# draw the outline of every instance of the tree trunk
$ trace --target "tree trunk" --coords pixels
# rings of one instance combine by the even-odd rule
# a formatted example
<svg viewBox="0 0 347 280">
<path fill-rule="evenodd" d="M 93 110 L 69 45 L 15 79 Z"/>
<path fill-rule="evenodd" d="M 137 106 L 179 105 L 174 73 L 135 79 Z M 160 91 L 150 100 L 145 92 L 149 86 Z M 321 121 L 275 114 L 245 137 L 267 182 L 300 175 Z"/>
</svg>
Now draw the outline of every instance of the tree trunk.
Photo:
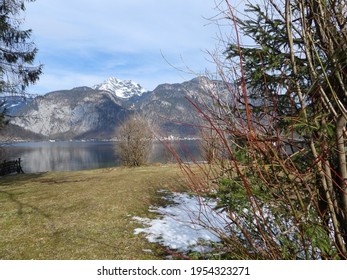
<svg viewBox="0 0 347 280">
<path fill-rule="evenodd" d="M 347 235 L 346 237 L 347 231 L 347 175 L 346 156 L 345 139 L 344 135 L 344 131 L 346 127 L 347 120 L 345 116 L 341 115 L 338 119 L 336 125 L 336 134 L 337 148 L 339 172 L 339 178 L 338 178 L 342 199 L 341 198 L 342 203 L 343 221 L 340 222 L 343 226 L 345 246 L 347 243 Z M 344 253 L 346 256 L 346 247 Z"/>
</svg>

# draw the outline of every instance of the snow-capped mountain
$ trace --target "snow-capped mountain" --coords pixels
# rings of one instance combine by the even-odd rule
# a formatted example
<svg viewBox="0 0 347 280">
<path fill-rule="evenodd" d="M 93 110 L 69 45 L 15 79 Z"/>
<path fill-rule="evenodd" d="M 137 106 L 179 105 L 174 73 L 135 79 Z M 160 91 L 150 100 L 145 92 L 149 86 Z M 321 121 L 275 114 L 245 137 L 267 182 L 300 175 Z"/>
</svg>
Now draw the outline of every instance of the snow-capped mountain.
<svg viewBox="0 0 347 280">
<path fill-rule="evenodd" d="M 115 95 L 120 98 L 127 99 L 128 99 L 134 96 L 140 96 L 145 92 L 147 92 L 147 90 L 138 84 L 131 80 L 123 80 L 112 77 L 102 83 L 94 86 L 92 87 L 97 90 L 101 90 L 109 92 Z"/>
<path fill-rule="evenodd" d="M 113 78 L 92 88 L 83 86 L 67 90 L 54 91 L 35 98 L 17 110 L 10 122 L 13 128 L 11 134 L 18 138 L 23 137 L 30 138 L 32 133 L 47 139 L 113 139 L 120 123 L 130 115 L 137 112 L 144 116 L 161 135 L 173 135 L 181 137 L 191 137 L 197 135 L 198 129 L 193 125 L 198 125 L 201 121 L 201 117 L 194 109 L 188 99 L 193 102 L 207 104 L 211 88 L 221 83 L 204 77 L 200 77 L 182 83 L 158 85 L 153 91 L 147 91 L 137 84 L 131 81 L 123 81 Z"/>
<path fill-rule="evenodd" d="M 128 114 L 128 110 L 115 102 L 109 92 L 101 90 L 96 90 L 83 86 L 67 90 L 63 90 L 51 92 L 43 96 L 39 96 L 26 106 L 17 111 L 18 117 L 11 118 L 11 124 L 43 136 L 55 139 L 94 138 L 98 136 L 102 139 L 107 139 L 111 138 L 118 123 L 123 121 Z"/>
</svg>

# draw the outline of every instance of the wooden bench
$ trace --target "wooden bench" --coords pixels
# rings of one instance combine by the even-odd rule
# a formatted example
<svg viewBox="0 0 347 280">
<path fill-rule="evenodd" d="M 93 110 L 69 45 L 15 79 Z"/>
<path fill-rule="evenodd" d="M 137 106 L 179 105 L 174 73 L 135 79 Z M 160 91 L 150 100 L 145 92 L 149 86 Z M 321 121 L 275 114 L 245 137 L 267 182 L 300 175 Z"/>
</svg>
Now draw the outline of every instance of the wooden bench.
<svg viewBox="0 0 347 280">
<path fill-rule="evenodd" d="M 12 161 L 8 161 L 4 160 L 1 164 L 0 162 L 0 176 L 1 176 L 14 173 L 24 173 L 21 166 L 21 160 L 20 158 L 17 160 Z"/>
</svg>

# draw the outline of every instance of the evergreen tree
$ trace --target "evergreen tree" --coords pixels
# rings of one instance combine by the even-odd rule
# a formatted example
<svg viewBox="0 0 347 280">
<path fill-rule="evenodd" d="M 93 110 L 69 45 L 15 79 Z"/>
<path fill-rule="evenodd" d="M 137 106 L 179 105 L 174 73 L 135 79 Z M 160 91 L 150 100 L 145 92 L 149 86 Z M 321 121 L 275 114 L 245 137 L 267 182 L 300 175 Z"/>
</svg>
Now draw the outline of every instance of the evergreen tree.
<svg viewBox="0 0 347 280">
<path fill-rule="evenodd" d="M 254 46 L 244 46 L 239 41 L 230 43 L 226 52 L 229 59 L 241 61 L 238 68 L 242 74 L 239 83 L 243 90 L 244 98 L 266 100 L 267 108 L 259 106 L 258 110 L 271 121 L 272 130 L 266 130 L 273 139 L 278 139 L 280 134 L 285 145 L 293 147 L 298 146 L 293 139 L 293 135 L 298 135 L 305 143 L 300 157 L 292 157 L 293 164 L 290 168 L 281 162 L 284 174 L 294 171 L 292 177 L 307 176 L 311 181 L 302 182 L 299 191 L 307 194 L 298 198 L 303 198 L 301 205 L 307 216 L 305 201 L 315 201 L 317 213 L 328 236 L 333 236 L 332 247 L 336 249 L 338 257 L 347 258 L 347 177 L 346 156 L 347 90 L 347 16 L 346 1 L 340 0 L 265 0 L 260 3 L 248 3 L 245 18 L 235 17 L 228 2 L 230 13 L 229 17 L 242 34 L 251 38 Z M 278 154 L 271 159 L 272 163 L 278 162 Z M 265 120 L 258 125 L 265 127 Z M 248 115 L 249 124 L 252 116 Z M 289 135 L 285 140 L 282 135 Z M 334 257 L 330 250 L 330 257 Z"/>
<path fill-rule="evenodd" d="M 212 222 L 202 224 L 214 231 L 223 243 L 219 253 L 227 258 L 246 259 L 347 259 L 347 168 L 346 164 L 347 118 L 347 17 L 346 0 L 275 0 L 249 1 L 245 11 L 235 11 L 230 1 L 226 0 L 219 7 L 224 20 L 220 25 L 233 27 L 231 35 L 221 40 L 225 47 L 224 57 L 217 54 L 213 57 L 216 62 L 218 73 L 227 90 L 214 88 L 210 90 L 213 105 L 195 106 L 207 125 L 201 127 L 206 131 L 211 131 L 221 145 L 212 166 L 205 169 L 204 180 L 196 180 L 192 169 L 183 166 L 191 181 L 193 191 L 198 195 L 208 190 L 216 201 L 217 207 L 227 218 L 217 214 L 228 226 L 222 230 Z M 241 36 L 248 37 L 247 46 Z"/>
<path fill-rule="evenodd" d="M 323 1 L 319 0 L 299 1 L 286 1 L 266 0 L 262 6 L 258 4 L 248 4 L 246 11 L 249 16 L 245 19 L 238 18 L 237 22 L 244 35 L 250 37 L 255 43 L 255 47 L 244 47 L 234 43 L 230 44 L 227 51 L 229 59 L 242 56 L 245 82 L 259 91 L 253 91 L 257 94 L 268 94 L 275 95 L 279 102 L 281 97 L 286 96 L 301 103 L 301 107 L 305 107 L 305 105 L 319 102 L 313 97 L 317 91 L 324 90 L 324 97 L 326 102 L 330 101 L 333 108 L 338 111 L 342 110 L 345 115 L 346 110 L 345 105 L 341 106 L 340 104 L 347 104 L 346 84 L 347 76 L 347 44 L 346 5 L 345 1 Z"/>
<path fill-rule="evenodd" d="M 30 40 L 32 30 L 21 30 L 20 26 L 23 20 L 19 17 L 21 12 L 25 11 L 25 1 L 32 2 L 35 0 L 1 0 L 0 3 L 0 92 L 2 95 L 6 94 L 23 93 L 28 85 L 35 83 L 38 79 L 42 71 L 42 65 L 38 66 L 33 66 L 33 62 L 38 49 L 34 45 Z"/>
</svg>

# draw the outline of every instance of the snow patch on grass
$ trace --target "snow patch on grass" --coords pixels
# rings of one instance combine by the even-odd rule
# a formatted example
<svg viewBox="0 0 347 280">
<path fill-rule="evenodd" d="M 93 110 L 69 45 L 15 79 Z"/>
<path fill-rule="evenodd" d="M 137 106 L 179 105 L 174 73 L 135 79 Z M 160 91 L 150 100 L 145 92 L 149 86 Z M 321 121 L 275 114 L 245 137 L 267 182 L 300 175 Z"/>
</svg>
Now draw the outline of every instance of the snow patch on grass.
<svg viewBox="0 0 347 280">
<path fill-rule="evenodd" d="M 135 229 L 135 234 L 145 233 L 148 242 L 158 243 L 170 249 L 177 250 L 181 252 L 193 251 L 200 252 L 209 251 L 211 242 L 220 242 L 220 239 L 212 232 L 207 229 L 212 225 L 218 228 L 223 228 L 227 226 L 227 217 L 215 210 L 216 203 L 212 201 L 208 201 L 203 198 L 189 195 L 185 193 L 173 193 L 168 199 L 173 203 L 165 207 L 151 207 L 151 211 L 160 214 L 159 218 L 153 219 L 134 217 L 134 219 L 142 223 L 145 227 Z"/>
</svg>

